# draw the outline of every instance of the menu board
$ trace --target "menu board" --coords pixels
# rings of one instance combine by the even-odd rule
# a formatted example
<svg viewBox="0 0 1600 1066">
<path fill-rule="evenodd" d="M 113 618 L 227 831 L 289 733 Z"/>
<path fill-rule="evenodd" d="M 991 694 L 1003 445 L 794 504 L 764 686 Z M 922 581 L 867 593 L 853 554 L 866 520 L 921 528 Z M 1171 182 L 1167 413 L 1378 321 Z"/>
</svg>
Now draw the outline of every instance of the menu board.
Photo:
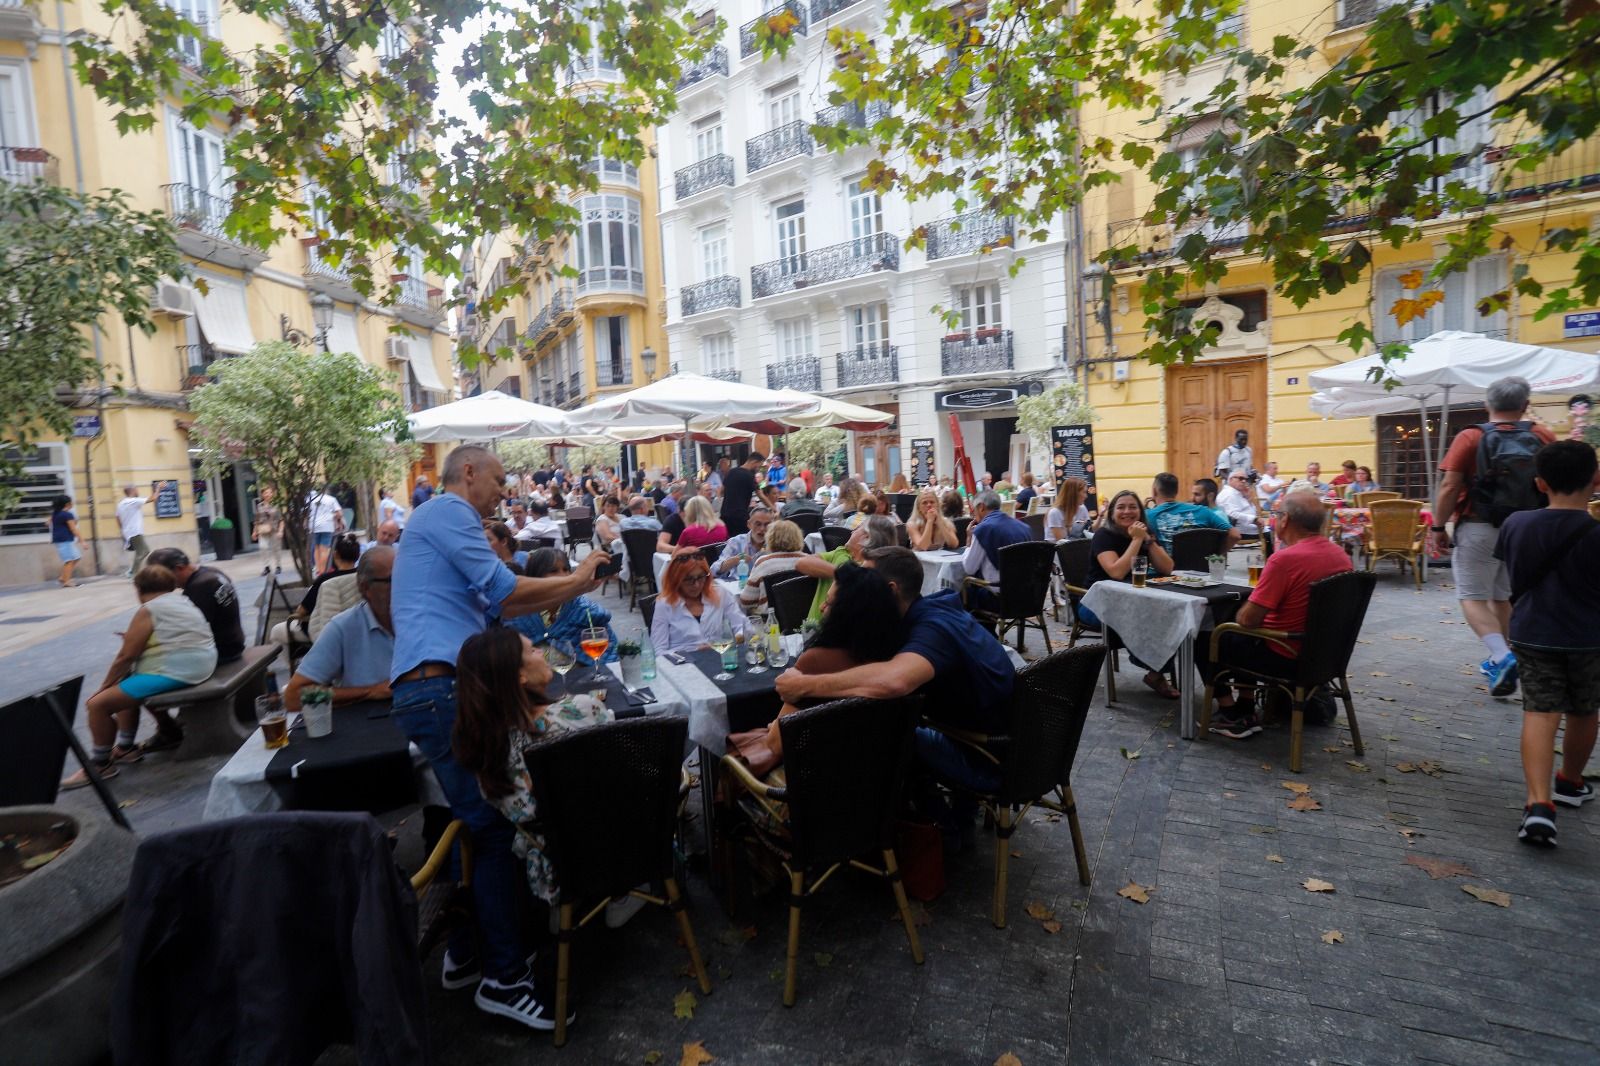
<svg viewBox="0 0 1600 1066">
<path fill-rule="evenodd" d="M 911 470 L 910 479 L 915 487 L 922 488 L 935 482 L 935 441 L 931 438 L 913 438 L 910 443 L 911 447 Z"/>
<path fill-rule="evenodd" d="M 1063 478 L 1076 477 L 1084 479 L 1088 485 L 1086 505 L 1092 513 L 1098 511 L 1097 489 L 1091 427 L 1086 424 L 1051 427 L 1051 442 L 1053 477 L 1058 485 Z"/>
<path fill-rule="evenodd" d="M 175 480 L 152 481 L 152 493 L 155 498 L 156 518 L 171 518 L 181 516 L 182 512 L 179 491 L 179 482 Z"/>
</svg>

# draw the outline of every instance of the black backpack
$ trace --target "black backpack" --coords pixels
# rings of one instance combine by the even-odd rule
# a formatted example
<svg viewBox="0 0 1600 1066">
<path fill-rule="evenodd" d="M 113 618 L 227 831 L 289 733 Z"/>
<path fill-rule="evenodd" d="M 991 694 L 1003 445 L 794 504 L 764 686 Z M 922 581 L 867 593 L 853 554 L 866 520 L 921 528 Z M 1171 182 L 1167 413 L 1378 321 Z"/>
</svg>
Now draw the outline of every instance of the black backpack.
<svg viewBox="0 0 1600 1066">
<path fill-rule="evenodd" d="M 1544 443 L 1532 432 L 1533 422 L 1519 420 L 1511 432 L 1496 429 L 1497 423 L 1487 422 L 1479 426 L 1481 437 L 1477 452 L 1476 471 L 1471 483 L 1470 494 L 1473 515 L 1499 527 L 1508 516 L 1519 511 L 1538 509 L 1546 506 L 1547 500 L 1535 484 L 1535 456 Z"/>
</svg>

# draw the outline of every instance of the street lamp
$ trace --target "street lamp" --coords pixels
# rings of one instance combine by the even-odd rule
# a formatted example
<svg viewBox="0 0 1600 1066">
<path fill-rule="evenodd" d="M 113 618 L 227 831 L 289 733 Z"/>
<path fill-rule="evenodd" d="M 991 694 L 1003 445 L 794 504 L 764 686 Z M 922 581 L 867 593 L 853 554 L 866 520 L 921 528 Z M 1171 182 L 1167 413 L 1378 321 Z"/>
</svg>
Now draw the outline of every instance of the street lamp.
<svg viewBox="0 0 1600 1066">
<path fill-rule="evenodd" d="M 335 301 L 326 293 L 316 292 L 310 298 L 317 343 L 323 352 L 329 352 L 328 338 L 333 322 Z"/>
<path fill-rule="evenodd" d="M 644 373 L 647 383 L 653 381 L 657 367 L 658 357 L 654 349 L 648 345 L 641 351 L 641 359 Z"/>
</svg>

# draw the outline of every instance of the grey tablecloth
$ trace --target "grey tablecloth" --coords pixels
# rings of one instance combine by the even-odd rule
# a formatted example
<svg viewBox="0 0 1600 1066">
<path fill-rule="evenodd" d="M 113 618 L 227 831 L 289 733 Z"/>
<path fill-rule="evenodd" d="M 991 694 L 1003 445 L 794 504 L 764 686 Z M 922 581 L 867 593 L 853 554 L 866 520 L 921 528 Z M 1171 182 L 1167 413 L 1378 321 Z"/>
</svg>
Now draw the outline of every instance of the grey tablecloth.
<svg viewBox="0 0 1600 1066">
<path fill-rule="evenodd" d="M 1116 633 L 1128 650 L 1141 661 L 1158 668 L 1173 657 L 1185 640 L 1192 639 L 1200 632 L 1208 606 L 1204 599 L 1151 587 L 1137 588 L 1130 584 L 1117 581 L 1098 581 L 1086 593 L 1081 602 Z"/>
</svg>

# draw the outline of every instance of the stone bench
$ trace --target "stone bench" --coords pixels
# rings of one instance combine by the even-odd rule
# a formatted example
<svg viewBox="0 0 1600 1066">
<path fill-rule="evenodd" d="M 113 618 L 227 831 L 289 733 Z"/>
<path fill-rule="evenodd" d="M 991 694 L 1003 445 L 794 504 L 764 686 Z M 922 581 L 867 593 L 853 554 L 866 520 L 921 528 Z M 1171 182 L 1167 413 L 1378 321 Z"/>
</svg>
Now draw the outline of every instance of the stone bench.
<svg viewBox="0 0 1600 1066">
<path fill-rule="evenodd" d="M 248 646 L 240 659 L 219 665 L 210 678 L 198 684 L 151 697 L 143 703 L 149 710 L 177 710 L 184 729 L 184 741 L 175 751 L 175 758 L 188 759 L 233 752 L 255 731 L 254 698 L 264 692 L 267 672 L 282 649 L 277 644 Z"/>
</svg>

